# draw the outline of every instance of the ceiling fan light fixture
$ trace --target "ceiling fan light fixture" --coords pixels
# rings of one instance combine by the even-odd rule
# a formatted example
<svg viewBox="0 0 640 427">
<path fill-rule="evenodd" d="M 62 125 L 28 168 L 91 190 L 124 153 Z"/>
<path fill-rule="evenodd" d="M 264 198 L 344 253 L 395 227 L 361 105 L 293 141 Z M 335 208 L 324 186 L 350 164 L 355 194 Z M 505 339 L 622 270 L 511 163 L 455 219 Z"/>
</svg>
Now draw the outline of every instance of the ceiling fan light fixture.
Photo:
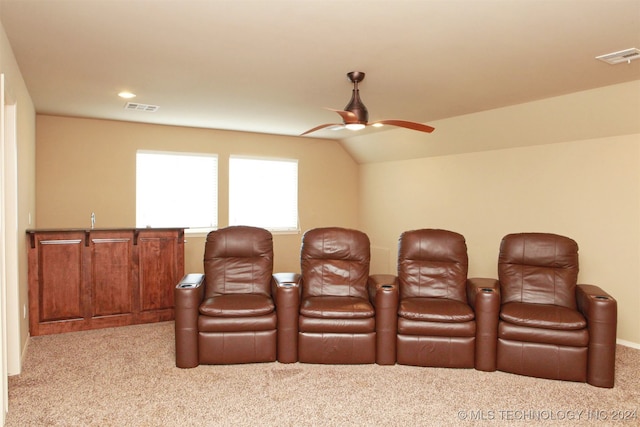
<svg viewBox="0 0 640 427">
<path fill-rule="evenodd" d="M 360 130 L 365 128 L 365 124 L 359 123 L 349 123 L 351 124 L 346 124 L 345 126 L 347 129 L 355 131 Z"/>
</svg>

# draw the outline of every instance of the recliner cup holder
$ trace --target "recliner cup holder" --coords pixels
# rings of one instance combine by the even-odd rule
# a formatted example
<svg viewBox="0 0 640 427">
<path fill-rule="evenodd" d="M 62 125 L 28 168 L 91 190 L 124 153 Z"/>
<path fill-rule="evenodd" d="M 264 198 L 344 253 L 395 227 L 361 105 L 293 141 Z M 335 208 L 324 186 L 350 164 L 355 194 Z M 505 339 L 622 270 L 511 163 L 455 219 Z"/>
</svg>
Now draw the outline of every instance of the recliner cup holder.
<svg viewBox="0 0 640 427">
<path fill-rule="evenodd" d="M 488 293 L 493 292 L 494 292 L 494 289 L 490 288 L 488 288 L 484 287 L 486 288 L 481 288 L 481 291 L 484 292 Z"/>
<path fill-rule="evenodd" d="M 595 296 L 595 299 L 605 300 L 609 300 L 610 298 L 608 296 L 598 295 L 599 296 Z"/>
<path fill-rule="evenodd" d="M 381 286 L 383 289 L 391 289 L 394 287 L 391 285 L 386 284 Z"/>
</svg>

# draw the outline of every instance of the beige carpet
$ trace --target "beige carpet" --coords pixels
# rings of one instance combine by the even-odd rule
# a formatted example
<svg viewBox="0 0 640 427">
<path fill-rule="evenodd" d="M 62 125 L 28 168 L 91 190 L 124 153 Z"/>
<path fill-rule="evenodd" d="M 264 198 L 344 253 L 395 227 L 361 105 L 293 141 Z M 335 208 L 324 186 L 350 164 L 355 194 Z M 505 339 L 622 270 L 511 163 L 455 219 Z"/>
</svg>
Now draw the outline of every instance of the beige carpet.
<svg viewBox="0 0 640 427">
<path fill-rule="evenodd" d="M 500 372 L 487 373 L 466 369 L 443 369 L 400 366 L 358 365 L 261 364 L 199 367 L 185 370 L 176 368 L 174 362 L 173 321 L 155 324 L 37 337 L 30 340 L 22 375 L 9 378 L 9 409 L 7 426 L 192 426 L 243 425 L 282 426 L 377 426 L 568 425 L 601 425 L 640 426 L 640 351 L 618 345 L 615 389 L 603 389 L 584 384 L 528 378 Z"/>
</svg>

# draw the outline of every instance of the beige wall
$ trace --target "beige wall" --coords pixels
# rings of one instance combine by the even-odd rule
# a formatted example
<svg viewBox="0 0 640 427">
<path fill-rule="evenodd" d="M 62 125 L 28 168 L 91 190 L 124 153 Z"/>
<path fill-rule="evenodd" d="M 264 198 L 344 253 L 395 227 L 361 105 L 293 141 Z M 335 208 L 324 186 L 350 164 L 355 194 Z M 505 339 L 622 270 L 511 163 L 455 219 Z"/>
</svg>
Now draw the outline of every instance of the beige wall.
<svg viewBox="0 0 640 427">
<path fill-rule="evenodd" d="M 6 102 L 15 105 L 16 113 L 17 173 L 18 191 L 17 210 L 18 228 L 16 237 L 18 249 L 18 283 L 7 283 L 8 295 L 7 305 L 9 358 L 9 374 L 19 373 L 20 366 L 19 355 L 15 357 L 17 345 L 20 355 L 26 344 L 28 336 L 28 322 L 23 312 L 23 308 L 28 306 L 27 268 L 25 230 L 30 227 L 29 220 L 35 213 L 35 112 L 33 104 L 5 33 L 4 28 L 0 25 L 0 73 L 5 75 Z"/>
<path fill-rule="evenodd" d="M 299 189 L 300 223 L 302 231 L 319 226 L 334 226 L 357 227 L 358 167 L 351 157 L 334 141 L 168 126 L 112 121 L 37 115 L 37 228 L 61 228 L 90 227 L 90 213 L 96 213 L 96 228 L 135 227 L 135 159 L 137 149 L 211 153 L 217 153 L 219 157 L 219 226 L 228 225 L 228 159 L 230 154 L 236 154 L 299 159 Z M 275 271 L 299 271 L 300 234 L 276 234 L 274 238 Z M 202 258 L 205 238 L 188 236 L 185 254 L 185 271 L 190 272 L 202 271 Z M 272 209 L 278 209 L 278 201 L 274 199 Z M 190 208 L 187 200 L 184 209 Z"/>
<path fill-rule="evenodd" d="M 600 285 L 618 300 L 619 308 L 618 338 L 640 345 L 640 192 L 640 133 L 576 140 L 550 144 L 410 160 L 406 160 L 360 165 L 360 194 L 361 228 L 369 234 L 372 242 L 373 271 L 384 273 L 394 273 L 398 237 L 402 231 L 419 228 L 442 228 L 460 232 L 466 237 L 469 251 L 471 276 L 495 277 L 497 272 L 497 255 L 501 238 L 507 233 L 533 231 L 559 233 L 574 238 L 580 246 L 580 282 Z M 492 116 L 503 114 L 502 133 L 505 138 L 516 138 L 523 128 L 511 124 L 509 118 L 520 106 L 491 111 Z M 640 102 L 631 102 L 624 114 L 640 122 Z M 469 117 L 450 119 L 441 124 L 441 129 L 469 122 Z M 561 126 L 574 126 L 569 119 Z M 566 102 L 568 96 L 559 101 Z"/>
</svg>

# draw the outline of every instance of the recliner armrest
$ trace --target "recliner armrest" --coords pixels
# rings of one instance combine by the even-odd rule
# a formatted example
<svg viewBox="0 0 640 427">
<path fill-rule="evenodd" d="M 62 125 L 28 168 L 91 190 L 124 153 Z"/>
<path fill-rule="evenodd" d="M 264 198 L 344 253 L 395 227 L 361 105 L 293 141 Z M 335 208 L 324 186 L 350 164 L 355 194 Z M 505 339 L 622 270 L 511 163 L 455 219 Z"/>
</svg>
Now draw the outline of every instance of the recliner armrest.
<svg viewBox="0 0 640 427">
<path fill-rule="evenodd" d="M 198 330 L 197 326 L 199 311 L 199 307 L 203 300 L 204 296 L 204 291 L 206 286 L 204 274 L 186 274 L 175 288 L 174 292 L 175 306 L 175 336 L 176 366 L 182 368 L 189 368 L 198 366 L 199 362 L 198 357 L 198 345 L 197 338 Z"/>
<path fill-rule="evenodd" d="M 299 288 L 301 283 L 302 278 L 301 274 L 297 273 L 289 272 L 282 272 L 278 273 L 274 273 L 272 276 L 273 280 L 272 285 L 272 291 L 275 293 L 278 287 L 295 287 Z"/>
<path fill-rule="evenodd" d="M 176 309 L 180 308 L 182 310 L 193 310 L 198 311 L 199 307 L 203 300 L 205 285 L 205 278 L 204 274 L 196 273 L 192 273 L 184 276 L 180 282 L 177 285 L 174 292 Z"/>
<path fill-rule="evenodd" d="M 395 275 L 387 274 L 374 274 L 369 277 L 367 284 L 368 292 L 371 303 L 375 305 L 375 299 L 377 292 L 381 289 L 395 289 L 396 293 L 398 291 L 397 278 Z"/>
<path fill-rule="evenodd" d="M 476 355 L 475 368 L 478 370 L 491 372 L 496 370 L 497 352 L 497 340 L 499 315 L 501 299 L 500 292 L 500 288 L 498 280 L 490 278 L 469 278 L 467 281 L 467 294 L 468 302 L 475 312 L 476 322 Z"/>
<path fill-rule="evenodd" d="M 492 307 L 499 311 L 500 299 L 500 288 L 498 279 L 488 278 L 467 278 L 467 298 L 468 302 L 475 311 L 476 309 L 476 304 L 482 300 L 484 294 L 485 299 L 490 299 L 495 304 L 494 299 L 498 301 L 497 307 Z"/>
<path fill-rule="evenodd" d="M 617 301 L 609 294 L 599 287 L 595 285 L 579 284 L 576 288 L 576 294 L 578 309 L 587 319 L 602 322 L 613 322 L 617 321 Z"/>
<path fill-rule="evenodd" d="M 295 363 L 298 359 L 297 349 L 298 345 L 298 325 L 301 285 L 301 275 L 297 273 L 277 273 L 273 275 L 272 285 L 274 301 L 276 306 L 277 320 L 277 358 L 280 363 Z"/>
<path fill-rule="evenodd" d="M 370 299 L 375 308 L 376 324 L 376 363 L 380 365 L 392 365 L 396 363 L 397 327 L 397 316 L 399 300 L 399 288 L 397 283 L 397 279 L 394 275 L 382 274 L 371 275 L 367 283 Z"/>
<path fill-rule="evenodd" d="M 205 284 L 205 278 L 204 274 L 198 273 L 191 273 L 185 275 L 177 285 L 174 292 L 176 308 L 180 307 L 182 309 L 196 309 L 196 312 L 203 300 Z"/>
<path fill-rule="evenodd" d="M 617 324 L 617 302 L 614 298 L 599 287 L 594 285 L 579 284 L 576 288 L 576 295 L 578 310 L 586 317 L 589 333 L 589 352 L 587 372 L 587 382 L 595 386 L 610 388 L 614 386 L 615 374 L 615 359 Z"/>
</svg>

